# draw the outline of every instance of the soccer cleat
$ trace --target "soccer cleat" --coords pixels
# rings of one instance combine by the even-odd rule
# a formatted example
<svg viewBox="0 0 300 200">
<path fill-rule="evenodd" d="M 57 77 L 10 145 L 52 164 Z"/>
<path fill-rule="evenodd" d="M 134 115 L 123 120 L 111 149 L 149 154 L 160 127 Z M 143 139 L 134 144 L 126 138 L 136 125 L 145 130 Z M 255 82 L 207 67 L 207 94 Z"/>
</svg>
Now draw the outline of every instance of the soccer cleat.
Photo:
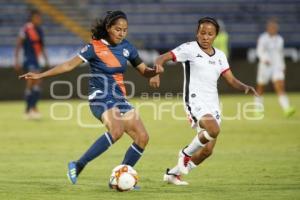
<svg viewBox="0 0 300 200">
<path fill-rule="evenodd" d="M 76 162 L 72 161 L 73 162 L 69 162 L 68 165 L 68 170 L 67 174 L 68 178 L 72 184 L 76 184 L 77 181 Z"/>
<path fill-rule="evenodd" d="M 29 112 L 25 112 L 27 113 L 24 113 L 23 118 L 25 120 L 31 120 L 32 118 Z"/>
<path fill-rule="evenodd" d="M 42 116 L 39 112 L 33 110 L 29 110 L 31 111 L 25 113 L 23 117 L 23 119 L 28 120 L 39 120 L 43 117 Z"/>
<path fill-rule="evenodd" d="M 253 114 L 254 117 L 256 118 L 263 119 L 264 117 L 264 112 L 260 111 L 255 111 Z"/>
<path fill-rule="evenodd" d="M 39 120 L 43 117 L 42 116 L 38 111 L 32 111 L 34 110 L 30 111 L 31 118 L 35 120 Z"/>
<path fill-rule="evenodd" d="M 167 169 L 166 172 L 163 177 L 163 181 L 167 182 L 167 183 L 181 186 L 184 185 L 188 185 L 188 182 L 184 181 L 181 180 L 181 176 L 179 175 L 169 173 L 169 169 Z"/>
<path fill-rule="evenodd" d="M 290 107 L 284 110 L 284 116 L 288 118 L 289 117 L 290 117 L 295 114 L 296 110 L 294 107 Z"/>
<path fill-rule="evenodd" d="M 184 150 L 180 150 L 179 154 L 178 155 L 178 166 L 180 173 L 184 174 L 188 174 L 189 170 L 188 168 L 188 164 L 191 159 L 191 156 L 189 156 L 182 151 Z"/>
<path fill-rule="evenodd" d="M 135 185 L 133 189 L 131 189 L 136 191 L 137 190 L 141 190 L 141 187 L 137 185 Z"/>
</svg>

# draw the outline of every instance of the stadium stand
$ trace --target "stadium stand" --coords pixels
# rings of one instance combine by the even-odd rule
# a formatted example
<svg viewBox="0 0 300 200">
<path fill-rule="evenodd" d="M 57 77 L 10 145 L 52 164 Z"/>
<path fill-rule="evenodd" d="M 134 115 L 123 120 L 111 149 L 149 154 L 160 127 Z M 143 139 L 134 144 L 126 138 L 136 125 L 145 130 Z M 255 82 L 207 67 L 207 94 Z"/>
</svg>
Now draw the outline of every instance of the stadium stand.
<svg viewBox="0 0 300 200">
<path fill-rule="evenodd" d="M 264 24 L 267 18 L 274 16 L 278 17 L 281 23 L 281 32 L 286 38 L 286 44 L 300 46 L 300 43 L 297 35 L 300 33 L 300 25 L 299 20 L 300 14 L 300 1 L 254 0 L 246 2 L 242 0 L 230 0 L 226 1 L 216 0 L 204 0 L 200 2 L 193 0 L 182 1 L 176 0 L 168 0 L 136 1 L 132 4 L 125 1 L 103 1 L 89 0 L 90 13 L 97 15 L 99 11 L 106 10 L 111 10 L 117 8 L 125 11 L 129 16 L 131 27 L 131 36 L 135 39 L 139 39 L 144 42 L 144 46 L 151 48 L 157 48 L 162 49 L 167 48 L 171 48 L 184 41 L 193 39 L 193 32 L 198 19 L 202 16 L 212 16 L 222 19 L 227 26 L 227 30 L 231 36 L 231 44 L 232 48 L 245 48 L 254 46 L 258 35 L 264 28 Z"/>
<path fill-rule="evenodd" d="M 194 0 L 148 0 L 140 1 L 134 0 L 130 1 L 116 0 L 38 0 L 34 1 L 12 0 L 2 0 L 0 3 L 0 52 L 7 55 L 4 51 L 13 48 L 18 31 L 20 27 L 26 20 L 27 12 L 33 4 L 29 2 L 44 2 L 59 10 L 67 17 L 82 27 L 82 31 L 89 30 L 92 20 L 97 17 L 101 17 L 105 11 L 119 9 L 125 11 L 128 15 L 130 23 L 130 30 L 129 39 L 135 43 L 139 48 L 163 50 L 172 48 L 183 42 L 194 39 L 195 24 L 200 17 L 205 16 L 212 16 L 223 20 L 230 37 L 230 44 L 232 49 L 237 49 L 241 48 L 245 49 L 255 47 L 256 40 L 258 36 L 264 29 L 264 23 L 268 17 L 276 16 L 279 20 L 281 25 L 281 33 L 285 39 L 286 47 L 300 47 L 300 41 L 299 37 L 300 31 L 300 1 L 296 0 L 254 0 L 245 2 L 244 0 L 204 0 L 200 1 Z M 62 47 L 72 50 L 76 49 L 84 44 L 83 39 L 63 24 L 56 22 L 50 15 L 44 14 L 44 28 L 46 35 L 46 44 L 50 49 Z"/>
</svg>

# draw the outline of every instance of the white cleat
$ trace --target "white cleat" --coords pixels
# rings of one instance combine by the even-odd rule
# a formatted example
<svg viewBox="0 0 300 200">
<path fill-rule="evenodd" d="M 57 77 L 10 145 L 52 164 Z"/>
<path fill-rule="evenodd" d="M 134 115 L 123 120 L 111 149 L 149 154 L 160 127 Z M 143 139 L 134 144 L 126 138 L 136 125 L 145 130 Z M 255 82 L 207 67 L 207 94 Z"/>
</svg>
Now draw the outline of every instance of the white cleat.
<svg viewBox="0 0 300 200">
<path fill-rule="evenodd" d="M 37 111 L 32 111 L 34 110 L 30 111 L 31 118 L 35 120 L 38 120 L 42 118 L 41 114 Z"/>
<path fill-rule="evenodd" d="M 189 173 L 188 164 L 191 159 L 191 156 L 186 155 L 181 149 L 178 155 L 178 167 L 181 174 L 187 174 Z"/>
<path fill-rule="evenodd" d="M 184 181 L 181 180 L 181 176 L 180 175 L 172 174 L 169 173 L 169 169 L 167 169 L 167 170 L 163 177 L 163 181 L 168 183 L 171 184 L 182 186 L 190 184 L 188 182 Z"/>
<path fill-rule="evenodd" d="M 28 120 L 40 120 L 42 116 L 41 115 L 39 112 L 32 110 L 30 111 L 25 113 L 23 117 L 23 119 Z"/>
</svg>

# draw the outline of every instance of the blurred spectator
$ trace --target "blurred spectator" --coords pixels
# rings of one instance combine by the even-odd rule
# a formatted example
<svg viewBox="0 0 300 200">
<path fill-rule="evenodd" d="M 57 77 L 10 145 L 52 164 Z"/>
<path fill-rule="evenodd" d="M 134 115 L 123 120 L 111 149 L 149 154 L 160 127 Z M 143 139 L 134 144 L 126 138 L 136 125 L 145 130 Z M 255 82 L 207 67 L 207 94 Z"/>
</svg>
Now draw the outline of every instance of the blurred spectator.
<svg viewBox="0 0 300 200">
<path fill-rule="evenodd" d="M 220 27 L 219 33 L 215 40 L 213 44 L 213 46 L 219 49 L 224 52 L 227 58 L 229 58 L 229 36 L 227 32 L 226 31 L 224 22 L 221 20 L 217 20 Z"/>
</svg>

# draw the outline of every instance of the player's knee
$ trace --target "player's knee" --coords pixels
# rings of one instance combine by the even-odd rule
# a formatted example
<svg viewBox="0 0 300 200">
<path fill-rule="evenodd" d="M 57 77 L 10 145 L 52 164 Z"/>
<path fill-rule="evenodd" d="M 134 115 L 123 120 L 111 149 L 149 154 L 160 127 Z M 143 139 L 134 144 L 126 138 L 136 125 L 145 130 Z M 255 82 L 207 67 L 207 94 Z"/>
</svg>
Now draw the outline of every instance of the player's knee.
<svg viewBox="0 0 300 200">
<path fill-rule="evenodd" d="M 124 128 L 123 125 L 119 124 L 121 125 L 115 125 L 112 127 L 111 127 L 109 131 L 113 139 L 113 141 L 116 141 L 121 138 L 124 132 Z"/>
<path fill-rule="evenodd" d="M 207 130 L 207 131 L 212 138 L 217 138 L 218 134 L 219 136 L 220 130 L 218 126 L 214 126 L 216 127 L 212 127 Z"/>
</svg>

